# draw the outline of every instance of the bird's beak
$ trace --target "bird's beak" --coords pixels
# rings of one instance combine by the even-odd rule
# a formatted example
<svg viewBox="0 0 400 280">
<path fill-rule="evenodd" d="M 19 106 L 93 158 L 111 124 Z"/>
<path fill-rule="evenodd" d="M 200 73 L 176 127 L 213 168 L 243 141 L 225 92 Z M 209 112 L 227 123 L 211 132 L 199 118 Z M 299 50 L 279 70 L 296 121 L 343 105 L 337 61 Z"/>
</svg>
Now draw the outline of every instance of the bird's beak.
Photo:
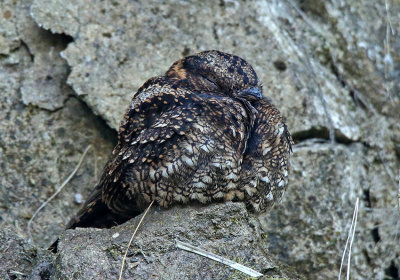
<svg viewBox="0 0 400 280">
<path fill-rule="evenodd" d="M 257 98 L 262 99 L 262 92 L 260 88 L 256 87 L 252 87 L 248 88 L 242 91 L 242 94 L 245 95 L 251 95 L 257 97 Z"/>
</svg>

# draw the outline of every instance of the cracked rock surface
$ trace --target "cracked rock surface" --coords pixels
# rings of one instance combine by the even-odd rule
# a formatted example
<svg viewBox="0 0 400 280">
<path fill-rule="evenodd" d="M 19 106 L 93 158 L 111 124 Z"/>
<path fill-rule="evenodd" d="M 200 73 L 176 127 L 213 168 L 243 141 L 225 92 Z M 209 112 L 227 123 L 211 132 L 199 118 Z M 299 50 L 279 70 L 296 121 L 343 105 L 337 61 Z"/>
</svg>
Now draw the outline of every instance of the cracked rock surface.
<svg viewBox="0 0 400 280">
<path fill-rule="evenodd" d="M 198 246 L 205 250 L 241 263 L 265 274 L 264 279 L 268 277 L 283 277 L 287 279 L 300 279 L 294 273 L 284 272 L 286 268 L 281 268 L 266 255 L 265 246 L 258 221 L 248 214 L 244 204 L 231 202 L 224 204 L 215 204 L 208 207 L 176 207 L 166 210 L 154 209 L 150 211 L 129 250 L 123 279 L 244 279 L 246 275 L 198 255 L 178 249 L 175 244 L 176 240 Z M 124 253 L 130 238 L 141 217 L 141 215 L 121 226 L 106 230 L 92 229 L 69 230 L 61 237 L 56 264 L 57 269 L 55 277 L 61 279 L 116 279 L 119 275 L 121 263 L 121 257 Z"/>
<path fill-rule="evenodd" d="M 86 195 L 93 185 L 112 148 L 116 133 L 108 128 L 102 121 L 95 117 L 85 103 L 75 97 L 72 90 L 65 83 L 69 67 L 59 56 L 59 50 L 65 42 L 62 36 L 53 35 L 49 32 L 38 28 L 29 15 L 29 4 L 24 2 L 16 4 L 15 1 L 2 1 L 1 14 L 7 13 L 21 31 L 6 40 L 17 40 L 18 44 L 12 45 L 0 58 L 0 168 L 2 176 L 0 178 L 0 228 L 8 227 L 23 237 L 27 237 L 27 223 L 35 211 L 56 189 L 72 171 L 87 146 L 91 144 L 93 148 L 87 157 L 77 175 L 70 183 L 66 192 L 62 192 L 54 202 L 40 212 L 32 226 L 33 238 L 36 244 L 45 247 L 63 228 L 68 219 L 80 206 L 74 202 L 74 194 L 79 193 Z M 48 75 L 55 78 L 46 79 Z"/>
<path fill-rule="evenodd" d="M 175 272 L 179 279 L 192 279 L 190 272 L 199 271 L 204 279 L 243 278 L 231 271 L 189 253 L 179 252 L 172 246 L 173 238 L 182 237 L 198 246 L 245 262 L 271 276 L 296 279 L 296 274 L 275 268 L 284 264 L 305 275 L 306 279 L 336 279 L 357 196 L 360 200 L 357 228 L 352 248 L 351 279 L 398 279 L 400 274 L 400 217 L 397 205 L 400 159 L 400 18 L 400 3 L 393 1 L 223 1 L 127 1 L 40 0 L 24 1 L 6 0 L 0 2 L 0 172 L 0 226 L 1 250 L 9 256 L 0 262 L 4 279 L 38 279 L 116 277 L 121 259 L 137 219 L 114 229 L 100 231 L 92 229 L 68 231 L 61 238 L 59 255 L 51 255 L 35 246 L 46 248 L 63 230 L 64 225 L 80 206 L 76 195 L 85 197 L 96 182 L 115 142 L 115 132 L 134 92 L 149 78 L 163 73 L 176 60 L 186 55 L 208 49 L 217 49 L 241 56 L 254 66 L 263 83 L 264 92 L 284 114 L 296 142 L 291 163 L 290 183 L 282 203 L 258 219 L 262 226 L 238 204 L 177 208 L 166 211 L 153 210 L 135 240 L 128 259 L 125 278 L 147 278 L 149 271 L 158 271 L 154 279 L 166 279 Z M 28 243 L 27 222 L 38 207 L 49 198 L 74 168 L 88 144 L 93 146 L 76 175 L 63 191 L 40 212 L 32 224 L 33 245 Z M 229 220 L 232 216 L 238 219 L 237 227 Z M 188 224 L 188 217 L 195 219 L 197 224 Z M 232 249 L 224 252 L 221 248 L 225 245 Z M 15 248 L 15 254 L 10 254 L 9 248 Z M 11 258 L 20 260 L 11 265 Z"/>
</svg>

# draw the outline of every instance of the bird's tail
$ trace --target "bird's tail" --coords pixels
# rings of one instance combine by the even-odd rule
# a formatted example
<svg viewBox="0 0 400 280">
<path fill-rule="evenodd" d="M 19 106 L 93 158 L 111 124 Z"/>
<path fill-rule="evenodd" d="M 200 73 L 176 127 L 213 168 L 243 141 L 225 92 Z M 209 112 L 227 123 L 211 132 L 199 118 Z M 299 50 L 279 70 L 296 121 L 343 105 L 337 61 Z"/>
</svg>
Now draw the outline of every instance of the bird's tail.
<svg viewBox="0 0 400 280">
<path fill-rule="evenodd" d="M 97 185 L 83 206 L 79 211 L 67 224 L 66 229 L 73 229 L 77 227 L 111 228 L 113 226 L 121 224 L 141 213 L 138 209 L 137 213 L 129 213 L 129 215 L 125 215 L 111 211 L 103 201 L 102 198 L 102 185 Z M 47 249 L 53 252 L 57 252 L 58 239 Z"/>
</svg>

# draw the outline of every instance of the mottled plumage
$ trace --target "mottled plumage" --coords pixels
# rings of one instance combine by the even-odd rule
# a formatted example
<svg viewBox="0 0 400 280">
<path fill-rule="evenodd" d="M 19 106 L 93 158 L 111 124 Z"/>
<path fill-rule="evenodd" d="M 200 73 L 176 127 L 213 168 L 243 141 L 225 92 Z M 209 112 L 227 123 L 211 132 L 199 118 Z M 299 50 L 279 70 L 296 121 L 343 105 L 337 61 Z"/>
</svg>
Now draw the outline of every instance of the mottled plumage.
<svg viewBox="0 0 400 280">
<path fill-rule="evenodd" d="M 70 221 L 68 228 L 93 226 L 98 227 L 108 227 L 126 220 L 140 213 L 153 199 L 162 207 L 194 201 L 205 203 L 228 200 L 244 201 L 256 211 L 263 211 L 281 197 L 287 184 L 288 168 L 288 159 L 291 149 L 292 140 L 283 118 L 277 108 L 262 96 L 262 87 L 253 68 L 244 60 L 236 56 L 217 51 L 207 51 L 181 59 L 174 63 L 165 75 L 149 79 L 135 94 L 120 126 L 117 145 L 110 160 L 105 167 L 100 181 L 77 216 Z"/>
</svg>

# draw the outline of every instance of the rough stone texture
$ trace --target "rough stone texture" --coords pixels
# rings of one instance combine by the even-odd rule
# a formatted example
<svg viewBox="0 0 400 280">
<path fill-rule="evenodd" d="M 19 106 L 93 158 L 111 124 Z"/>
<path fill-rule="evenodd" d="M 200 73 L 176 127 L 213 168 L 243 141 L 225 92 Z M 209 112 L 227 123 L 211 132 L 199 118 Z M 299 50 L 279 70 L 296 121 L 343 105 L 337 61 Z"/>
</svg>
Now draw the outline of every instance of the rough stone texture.
<svg viewBox="0 0 400 280">
<path fill-rule="evenodd" d="M 129 250 L 124 273 L 124 279 L 245 279 L 246 275 L 201 256 L 176 248 L 175 241 L 179 240 L 199 247 L 250 267 L 265 274 L 265 278 L 270 277 L 282 277 L 286 279 L 300 279 L 292 273 L 287 274 L 266 255 L 265 244 L 258 220 L 250 216 L 242 203 L 234 203 L 230 202 L 225 204 L 215 204 L 208 207 L 174 207 L 166 211 L 154 209 L 148 213 Z M 60 239 L 58 256 L 55 265 L 58 271 L 53 275 L 58 279 L 118 279 L 122 257 L 126 249 L 130 237 L 141 217 L 141 215 L 123 225 L 108 230 L 86 229 L 68 230 Z"/>
<path fill-rule="evenodd" d="M 269 212 L 263 219 L 263 228 L 268 234 L 270 252 L 275 254 L 282 260 L 289 260 L 299 272 L 321 279 L 335 279 L 338 274 L 342 254 L 349 231 L 357 196 L 360 200 L 357 227 L 354 243 L 352 247 L 352 262 L 351 271 L 352 279 L 395 279 L 400 262 L 399 256 L 400 252 L 399 239 L 400 228 L 397 201 L 395 176 L 390 172 L 399 167 L 394 154 L 384 154 L 359 143 L 344 145 L 324 143 L 304 142 L 296 145 L 292 165 L 289 189 L 280 206 Z"/>
<path fill-rule="evenodd" d="M 396 198 L 400 160 L 400 56 L 400 3 L 396 1 L 223 1 L 84 1 L 36 0 L 32 2 L 7 0 L 0 3 L 0 167 L 2 173 L 0 195 L 0 225 L 9 227 L 26 238 L 26 221 L 42 202 L 46 200 L 73 168 L 88 143 L 95 143 L 99 172 L 111 148 L 113 133 L 91 113 L 99 115 L 115 130 L 133 94 L 148 78 L 162 73 L 179 57 L 205 49 L 218 49 L 236 54 L 248 60 L 255 68 L 264 84 L 265 95 L 270 97 L 287 118 L 290 129 L 298 143 L 294 150 L 290 185 L 282 203 L 261 219 L 269 251 L 283 262 L 306 274 L 309 279 L 336 279 L 357 195 L 361 199 L 358 225 L 352 250 L 351 279 L 398 279 L 400 272 L 400 219 Z M 44 247 L 60 232 L 63 224 L 79 206 L 73 203 L 73 195 L 78 192 L 83 194 L 94 185 L 94 158 L 90 153 L 78 175 L 61 195 L 40 213 L 34 225 L 34 240 Z M 99 231 L 76 231 L 76 239 L 99 234 L 106 235 L 118 229 Z M 63 260 L 69 259 L 68 242 L 75 242 L 72 231 L 65 234 Z M 114 275 L 119 266 L 104 251 L 95 251 L 106 257 L 113 270 L 104 273 Z M 130 265 L 129 276 L 133 265 L 144 265 L 140 254 Z M 120 244 L 126 244 L 129 238 L 126 232 Z M 170 246 L 162 245 L 169 254 L 174 254 Z M 110 245 L 93 242 L 93 248 Z M 125 246 L 117 246 L 118 258 Z M 204 244 L 213 248 L 210 240 Z"/>
<path fill-rule="evenodd" d="M 10 15 L 9 19 L 17 26 L 17 39 L 13 35 L 6 40 L 17 40 L 18 44 L 0 58 L 0 173 L 0 228 L 8 227 L 23 237 L 27 237 L 26 223 L 35 211 L 55 190 L 66 178 L 76 165 L 84 149 L 91 143 L 95 148 L 88 155 L 77 175 L 57 198 L 40 212 L 34 221 L 32 228 L 33 238 L 37 245 L 46 246 L 61 232 L 69 218 L 80 206 L 74 202 L 74 193 L 82 193 L 84 197 L 95 183 L 113 145 L 114 133 L 100 120 L 95 117 L 83 102 L 74 97 L 67 98 L 72 92 L 65 83 L 69 66 L 59 57 L 58 51 L 65 43 L 61 36 L 54 36 L 49 32 L 38 28 L 29 16 L 29 3 L 25 1 L 17 4 L 11 1 L 1 3 L 1 16 L 5 13 Z M 46 83 L 46 75 L 55 77 Z M 29 104 L 24 101 L 31 96 Z M 60 108 L 54 112 L 48 112 L 56 108 Z M 49 55 L 51 48 L 53 53 Z"/>
<path fill-rule="evenodd" d="M 266 250 L 267 245 L 258 220 L 247 212 L 244 204 L 231 202 L 224 204 L 215 204 L 208 207 L 197 206 L 185 207 L 174 207 L 166 211 L 154 208 L 149 212 L 129 249 L 122 279 L 251 279 L 244 274 L 209 259 L 177 248 L 175 242 L 179 240 L 236 261 L 263 273 L 262 279 L 304 279 L 287 267 L 270 259 Z M 79 229 L 66 231 L 60 238 L 57 256 L 44 249 L 39 249 L 8 230 L 0 229 L 0 276 L 5 279 L 118 279 L 122 259 L 129 240 L 141 217 L 141 215 L 123 225 L 110 229 Z"/>
<path fill-rule="evenodd" d="M 353 144 L 348 146 L 340 145 L 333 146 L 328 143 L 312 144 L 305 143 L 296 147 L 292 163 L 290 182 L 290 188 L 281 205 L 269 213 L 264 219 L 263 228 L 268 232 L 269 246 L 270 251 L 275 253 L 282 259 L 290 258 L 298 269 L 307 275 L 314 274 L 324 275 L 325 279 L 333 279 L 337 277 L 341 254 L 345 244 L 353 207 L 357 197 L 363 197 L 363 187 L 362 182 L 366 175 L 366 171 L 362 163 L 362 152 L 364 148 L 361 144 Z M 370 234 L 369 232 L 357 232 L 357 240 Z M 358 242 L 353 248 L 353 258 L 358 256 Z M 360 208 L 365 210 L 365 202 L 361 200 Z"/>
<path fill-rule="evenodd" d="M 360 139 L 360 129 L 355 123 L 358 117 L 365 119 L 365 113 L 346 110 L 355 106 L 348 92 L 341 87 L 335 76 L 322 66 L 320 62 L 311 56 L 304 57 L 304 52 L 313 47 L 308 44 L 297 46 L 292 34 L 281 26 L 281 17 L 290 12 L 289 8 L 273 1 L 271 3 L 219 2 L 211 1 L 207 4 L 196 1 L 177 1 L 172 3 L 155 0 L 151 1 L 92 1 L 85 3 L 77 0 L 62 4 L 60 0 L 35 0 L 32 7 L 32 14 L 38 23 L 56 32 L 61 31 L 74 37 L 74 42 L 62 53 L 72 69 L 68 82 L 79 95 L 92 107 L 94 112 L 103 116 L 113 128 L 117 128 L 120 120 L 133 93 L 150 77 L 165 72 L 174 61 L 185 55 L 207 49 L 219 49 L 249 59 L 263 82 L 266 94 L 271 97 L 288 118 L 289 125 L 297 130 L 308 130 L 312 127 L 322 126 L 335 128 L 347 138 Z M 58 15 L 65 11 L 71 11 L 78 6 L 74 23 L 66 17 L 65 23 Z M 75 24 L 78 31 L 71 32 L 71 24 Z M 282 94 L 284 92 L 296 92 L 296 95 Z"/>
<path fill-rule="evenodd" d="M 0 277 L 5 280 L 14 279 L 25 279 L 28 277 L 33 280 L 45 279 L 49 279 L 52 270 L 55 257 L 52 253 L 44 249 L 40 249 L 32 245 L 9 230 L 5 229 L 0 229 L 0 253 L 1 257 L 0 264 Z"/>
<path fill-rule="evenodd" d="M 22 101 L 25 105 L 31 104 L 47 110 L 55 110 L 63 107 L 65 101 L 69 96 L 73 95 L 73 91 L 66 85 L 65 80 L 69 72 L 69 68 L 65 61 L 60 57 L 59 52 L 64 49 L 68 40 L 61 36 L 57 35 L 51 36 L 48 31 L 40 30 L 37 27 L 32 30 L 25 31 L 32 36 L 34 34 L 33 38 L 39 42 L 29 42 L 30 36 L 26 36 L 27 42 L 24 42 L 30 47 L 29 51 L 34 58 L 33 65 L 25 70 L 25 78 L 20 88 Z M 34 49 L 37 45 L 41 48 Z M 48 38 L 53 36 L 52 40 Z"/>
</svg>

